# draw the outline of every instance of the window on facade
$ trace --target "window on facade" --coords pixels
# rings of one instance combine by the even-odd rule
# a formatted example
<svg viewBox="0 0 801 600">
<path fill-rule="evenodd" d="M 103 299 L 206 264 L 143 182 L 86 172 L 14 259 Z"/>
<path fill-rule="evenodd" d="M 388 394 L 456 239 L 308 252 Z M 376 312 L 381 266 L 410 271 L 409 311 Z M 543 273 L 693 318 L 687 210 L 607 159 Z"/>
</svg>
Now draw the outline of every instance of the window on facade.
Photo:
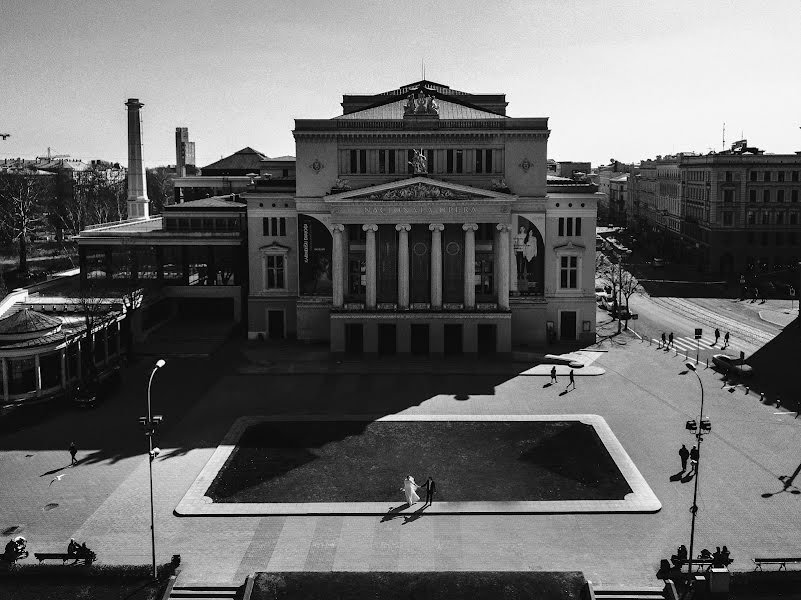
<svg viewBox="0 0 801 600">
<path fill-rule="evenodd" d="M 229 246 L 213 246 L 214 256 L 215 278 L 214 285 L 237 285 L 235 270 L 234 248 Z"/>
<path fill-rule="evenodd" d="M 8 360 L 10 364 L 8 383 L 8 390 L 9 394 L 22 394 L 36 390 L 35 369 L 35 358 L 12 358 Z"/>
<path fill-rule="evenodd" d="M 378 167 L 381 174 L 387 173 L 391 174 L 395 173 L 395 150 L 379 150 L 378 153 L 379 163 Z"/>
<path fill-rule="evenodd" d="M 785 171 L 779 171 L 778 174 L 778 181 L 780 182 L 784 182 L 785 180 Z"/>
<path fill-rule="evenodd" d="M 86 252 L 86 275 L 87 279 L 101 279 L 106 278 L 107 271 L 106 256 L 105 250 L 101 249 L 99 250 Z"/>
<path fill-rule="evenodd" d="M 455 150 L 455 173 L 463 173 L 464 169 L 463 158 L 464 158 L 463 154 L 463 150 Z"/>
<path fill-rule="evenodd" d="M 157 255 L 155 246 L 145 246 L 143 247 L 137 247 L 135 253 L 135 263 L 138 279 L 156 279 L 158 274 Z"/>
<path fill-rule="evenodd" d="M 770 201 L 770 190 L 763 190 L 763 202 L 765 203 L 769 203 Z"/>
<path fill-rule="evenodd" d="M 410 149 L 408 150 L 407 151 L 407 174 L 413 174 L 414 170 L 413 164 L 414 154 L 414 150 Z"/>
<path fill-rule="evenodd" d="M 285 217 L 263 217 L 263 235 L 266 236 L 281 237 L 286 236 L 286 221 Z"/>
<path fill-rule="evenodd" d="M 351 242 L 366 242 L 366 233 L 360 224 L 347 224 L 348 240 Z"/>
<path fill-rule="evenodd" d="M 209 280 L 209 254 L 208 247 L 200 246 L 188 246 L 186 249 L 187 254 L 188 272 L 188 285 L 193 286 L 199 286 L 210 285 Z"/>
<path fill-rule="evenodd" d="M 366 263 L 363 256 L 352 257 L 349 259 L 348 268 L 348 291 L 349 295 L 358 299 L 364 297 L 366 293 Z"/>
<path fill-rule="evenodd" d="M 747 220 L 748 224 L 756 224 L 756 216 L 754 212 L 750 210 L 747 214 Z"/>
<path fill-rule="evenodd" d="M 784 203 L 784 199 L 785 191 L 781 189 L 777 190 L 777 194 L 776 201 L 780 203 Z"/>
<path fill-rule="evenodd" d="M 266 258 L 266 289 L 285 289 L 285 257 L 282 255 L 268 255 Z"/>
<path fill-rule="evenodd" d="M 792 211 L 789 215 L 789 224 L 793 225 L 797 225 L 798 223 L 798 213 Z"/>
<path fill-rule="evenodd" d="M 367 171 L 367 157 L 366 150 L 359 150 L 359 173 L 364 175 Z"/>
<path fill-rule="evenodd" d="M 733 180 L 733 173 L 730 171 L 726 171 L 725 174 L 725 181 L 728 182 L 732 182 Z"/>
<path fill-rule="evenodd" d="M 357 161 L 357 150 L 350 150 L 349 155 L 350 160 L 349 171 L 352 175 L 353 174 L 357 173 L 358 166 Z"/>
<path fill-rule="evenodd" d="M 733 212 L 729 211 L 725 211 L 723 214 L 723 223 L 725 226 L 729 226 L 733 225 Z"/>
<path fill-rule="evenodd" d="M 794 182 L 798 182 L 799 180 L 799 171 L 792 171 L 791 176 L 791 180 Z"/>
<path fill-rule="evenodd" d="M 493 161 L 492 149 L 475 149 L 475 173 L 493 173 L 492 159 Z"/>
<path fill-rule="evenodd" d="M 183 248 L 174 246 L 162 246 L 162 265 L 163 279 L 168 280 L 181 280 L 183 277 Z"/>
<path fill-rule="evenodd" d="M 757 200 L 757 193 L 755 189 L 751 189 L 750 191 L 749 189 L 749 202 L 755 203 Z"/>
<path fill-rule="evenodd" d="M 723 201 L 727 203 L 730 203 L 734 201 L 734 195 L 735 193 L 733 189 L 727 189 L 723 191 Z"/>
<path fill-rule="evenodd" d="M 112 247 L 112 279 L 131 279 L 131 251 L 124 247 Z"/>
<path fill-rule="evenodd" d="M 758 180 L 758 172 L 754 170 L 750 171 L 750 181 L 752 181 L 754 182 Z"/>
<path fill-rule="evenodd" d="M 762 212 L 762 224 L 765 225 L 769 224 L 769 213 L 767 212 Z"/>
<path fill-rule="evenodd" d="M 562 237 L 566 234 L 564 234 L 565 228 L 565 218 L 563 217 L 559 217 L 558 222 L 558 236 Z"/>
<path fill-rule="evenodd" d="M 576 256 L 562 256 L 560 259 L 560 287 L 566 289 L 577 289 L 578 260 Z"/>
<path fill-rule="evenodd" d="M 771 172 L 769 171 L 765 171 L 764 170 L 763 181 L 768 182 L 772 181 L 771 180 Z"/>
<path fill-rule="evenodd" d="M 454 149 L 446 149 L 446 173 L 450 173 L 454 172 Z"/>
<path fill-rule="evenodd" d="M 791 191 L 791 202 L 796 203 L 798 202 L 799 196 L 799 190 L 795 189 Z"/>
<path fill-rule="evenodd" d="M 478 242 L 491 242 L 494 240 L 494 236 L 495 224 L 491 223 L 479 223 L 478 228 L 475 235 L 475 240 Z"/>
<path fill-rule="evenodd" d="M 190 228 L 190 220 L 187 218 L 180 218 L 176 221 L 178 221 L 178 225 L 177 229 L 180 231 L 188 231 Z"/>
<path fill-rule="evenodd" d="M 571 237 L 572 237 L 573 233 L 573 219 L 571 218 L 566 218 L 566 236 Z"/>
<path fill-rule="evenodd" d="M 493 269 L 494 259 L 492 254 L 488 253 L 480 253 L 476 254 L 475 265 L 475 295 L 477 299 L 484 300 L 491 300 L 493 296 Z"/>
<path fill-rule="evenodd" d="M 779 225 L 783 225 L 784 223 L 784 213 L 782 212 L 777 212 L 776 215 L 776 224 Z"/>
</svg>

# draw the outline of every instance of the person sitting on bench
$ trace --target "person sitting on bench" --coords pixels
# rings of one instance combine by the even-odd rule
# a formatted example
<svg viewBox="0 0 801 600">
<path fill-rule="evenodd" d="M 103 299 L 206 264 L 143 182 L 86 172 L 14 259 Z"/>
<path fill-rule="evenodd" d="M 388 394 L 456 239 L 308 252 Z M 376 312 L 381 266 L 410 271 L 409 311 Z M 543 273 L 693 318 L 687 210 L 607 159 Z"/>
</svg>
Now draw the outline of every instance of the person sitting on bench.
<svg viewBox="0 0 801 600">
<path fill-rule="evenodd" d="M 68 544 L 67 550 L 67 554 L 71 556 L 76 556 L 80 547 L 78 543 L 72 537 Z"/>
</svg>

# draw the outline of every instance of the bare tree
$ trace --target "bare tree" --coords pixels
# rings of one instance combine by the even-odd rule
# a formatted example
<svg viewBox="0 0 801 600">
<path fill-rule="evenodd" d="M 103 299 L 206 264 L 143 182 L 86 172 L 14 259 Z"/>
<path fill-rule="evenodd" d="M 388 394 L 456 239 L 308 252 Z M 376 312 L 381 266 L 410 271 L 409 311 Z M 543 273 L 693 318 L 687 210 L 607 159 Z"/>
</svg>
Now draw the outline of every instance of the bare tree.
<svg viewBox="0 0 801 600">
<path fill-rule="evenodd" d="M 159 214 L 163 211 L 163 207 L 172 203 L 174 196 L 174 183 L 173 185 L 174 173 L 164 166 L 148 169 L 146 173 L 147 192 L 152 204 L 153 214 Z"/>
<path fill-rule="evenodd" d="M 91 385 L 97 384 L 98 375 L 94 358 L 95 351 L 94 346 L 94 335 L 95 331 L 107 325 L 114 317 L 109 308 L 110 301 L 107 288 L 90 279 L 82 281 L 75 301 L 79 307 L 84 320 L 85 330 L 81 369 L 83 381 Z"/>
<path fill-rule="evenodd" d="M 596 253 L 596 274 L 601 281 L 612 289 L 612 315 L 618 322 L 618 334 L 623 328 L 628 329 L 628 320 L 630 316 L 629 302 L 632 296 L 643 291 L 642 287 L 636 277 L 626 270 L 623 261 L 612 262 L 601 253 Z M 625 300 L 625 310 L 620 309 Z"/>
<path fill-rule="evenodd" d="M 28 250 L 28 241 L 34 232 L 36 227 L 43 221 L 44 209 L 46 203 L 52 195 L 53 187 L 53 176 L 31 172 L 20 172 L 16 173 L 0 173 L 0 230 L 10 242 L 18 244 L 19 262 L 18 271 L 21 276 L 27 276 L 28 272 L 27 262 Z"/>
</svg>

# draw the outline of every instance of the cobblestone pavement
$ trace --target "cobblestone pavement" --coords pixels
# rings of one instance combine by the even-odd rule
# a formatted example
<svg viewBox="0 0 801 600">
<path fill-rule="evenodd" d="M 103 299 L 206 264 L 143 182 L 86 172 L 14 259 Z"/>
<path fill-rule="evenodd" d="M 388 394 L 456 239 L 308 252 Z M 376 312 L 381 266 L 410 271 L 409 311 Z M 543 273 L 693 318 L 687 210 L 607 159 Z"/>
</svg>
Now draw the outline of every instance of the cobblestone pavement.
<svg viewBox="0 0 801 600">
<path fill-rule="evenodd" d="M 182 554 L 182 583 L 239 583 L 254 570 L 581 570 L 597 585 L 654 585 L 657 564 L 689 538 L 692 483 L 669 480 L 679 469 L 678 446 L 694 442 L 684 428 L 685 420 L 698 417 L 700 389 L 693 373 L 682 375 L 682 359 L 668 353 L 644 352 L 640 341 L 613 346 L 594 363 L 607 371 L 602 376 L 577 379 L 578 389 L 563 395 L 561 386 L 545 387 L 547 376 L 350 374 L 284 376 L 240 374 L 244 342 L 232 342 L 211 359 L 173 360 L 159 372 L 153 386 L 153 410 L 166 418 L 157 442 L 163 452 L 153 464 L 158 559 L 166 562 L 174 552 Z M 589 413 L 602 415 L 664 506 L 657 514 L 451 515 L 385 519 L 364 516 L 223 517 L 176 517 L 172 512 L 235 419 L 243 415 L 294 414 L 542 414 Z M 145 441 L 135 422 L 144 409 L 144 391 L 150 363 L 131 366 L 119 395 L 95 411 L 55 413 L 46 423 L 0 437 L 0 530 L 16 526 L 34 551 L 63 549 L 71 536 L 88 543 L 105 563 L 148 563 L 150 556 L 148 469 Z M 793 474 L 800 462 L 801 418 L 760 402 L 741 388 L 724 388 L 714 370 L 700 371 L 706 394 L 705 410 L 714 427 L 703 443 L 696 548 L 729 545 L 736 569 L 750 570 L 753 555 L 800 555 L 800 496 L 784 492 L 780 476 Z M 67 445 L 74 438 L 79 448 L 80 465 L 70 469 Z M 50 484 L 57 473 L 66 476 Z"/>
</svg>

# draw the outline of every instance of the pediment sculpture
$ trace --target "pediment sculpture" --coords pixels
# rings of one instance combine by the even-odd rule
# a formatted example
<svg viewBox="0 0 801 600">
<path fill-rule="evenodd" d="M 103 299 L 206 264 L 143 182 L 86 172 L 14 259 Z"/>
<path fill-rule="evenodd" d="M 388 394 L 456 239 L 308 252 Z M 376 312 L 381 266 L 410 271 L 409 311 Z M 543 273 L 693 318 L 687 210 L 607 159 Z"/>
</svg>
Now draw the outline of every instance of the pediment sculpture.
<svg viewBox="0 0 801 600">
<path fill-rule="evenodd" d="M 425 93 L 421 88 L 416 94 L 410 94 L 404 107 L 404 116 L 421 115 L 434 115 L 438 116 L 439 112 L 439 107 L 434 97 Z"/>
<path fill-rule="evenodd" d="M 399 200 L 458 200 L 470 198 L 470 195 L 462 192 L 458 192 L 450 189 L 422 183 L 421 183 L 374 193 L 363 198 L 363 199 L 376 201 Z"/>
</svg>

